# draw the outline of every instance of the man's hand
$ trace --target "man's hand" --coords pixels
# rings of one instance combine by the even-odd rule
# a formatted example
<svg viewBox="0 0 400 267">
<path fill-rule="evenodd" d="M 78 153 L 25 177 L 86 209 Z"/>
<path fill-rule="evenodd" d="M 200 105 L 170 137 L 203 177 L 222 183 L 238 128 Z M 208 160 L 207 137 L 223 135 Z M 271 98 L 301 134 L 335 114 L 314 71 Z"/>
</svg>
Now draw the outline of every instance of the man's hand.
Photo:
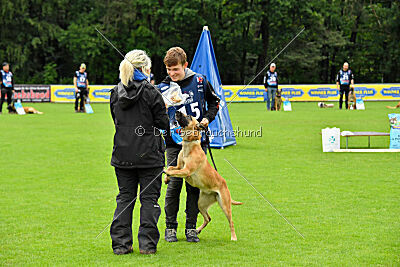
<svg viewBox="0 0 400 267">
<path fill-rule="evenodd" d="M 177 103 L 181 102 L 182 100 L 178 95 L 178 91 L 176 91 L 176 92 L 172 94 L 171 99 L 172 102 Z"/>
<path fill-rule="evenodd" d="M 75 90 L 76 93 L 79 92 L 79 91 L 76 87 Z"/>
<path fill-rule="evenodd" d="M 178 103 L 182 101 L 183 100 L 178 97 L 176 97 L 172 96 L 171 99 L 172 102 L 174 103 Z"/>
<path fill-rule="evenodd" d="M 209 121 L 207 118 L 203 118 L 201 122 L 199 123 L 206 127 L 208 127 Z"/>
</svg>

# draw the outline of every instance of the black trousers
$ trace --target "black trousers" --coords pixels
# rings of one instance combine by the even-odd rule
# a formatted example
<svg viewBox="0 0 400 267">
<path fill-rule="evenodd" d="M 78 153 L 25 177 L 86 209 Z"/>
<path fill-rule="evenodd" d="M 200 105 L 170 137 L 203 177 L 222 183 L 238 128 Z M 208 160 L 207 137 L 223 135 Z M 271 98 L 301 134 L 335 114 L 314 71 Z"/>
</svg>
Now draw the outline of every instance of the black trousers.
<svg viewBox="0 0 400 267">
<path fill-rule="evenodd" d="M 132 237 L 132 215 L 134 207 L 136 201 L 138 185 L 140 185 L 140 201 L 141 205 L 140 214 L 140 223 L 138 235 L 139 246 L 140 250 L 156 250 L 160 235 L 157 226 L 158 220 L 161 213 L 161 209 L 158 203 L 161 187 L 161 177 L 162 167 L 154 168 L 126 169 L 115 168 L 119 189 L 119 193 L 116 198 L 117 206 L 114 215 L 114 219 L 110 229 L 113 249 L 119 248 L 128 249 L 133 244 Z"/>
<path fill-rule="evenodd" d="M 340 87 L 340 93 L 339 104 L 339 108 L 342 109 L 343 99 L 343 94 L 345 94 L 345 105 L 346 109 L 348 109 L 348 105 L 349 89 L 351 88 L 347 87 Z"/>
<path fill-rule="evenodd" d="M 75 110 L 78 110 L 78 104 L 81 111 L 84 110 L 85 99 L 88 95 L 88 90 L 87 92 L 86 88 L 78 88 L 79 92 L 76 93 L 75 98 L 76 96 L 75 105 Z M 80 104 L 79 102 L 80 99 Z"/>
<path fill-rule="evenodd" d="M 4 103 L 6 95 L 7 95 L 7 104 L 10 105 L 12 101 L 12 89 L 8 89 L 2 88 L 1 91 L 0 108 L 0 112 L 2 112 L 3 103 Z"/>
<path fill-rule="evenodd" d="M 167 188 L 165 200 L 166 227 L 176 229 L 178 225 L 177 218 L 178 210 L 179 212 L 180 195 L 182 188 L 183 182 L 183 178 L 171 177 L 170 181 Z M 185 211 L 186 215 L 186 229 L 192 229 L 196 228 L 197 218 L 199 212 L 198 207 L 198 202 L 200 191 L 198 188 L 192 186 L 186 182 L 185 183 L 186 191 L 187 195 L 186 200 L 186 207 Z M 171 148 L 167 148 L 167 166 L 177 166 L 177 158 L 179 153 L 182 149 L 173 147 Z M 206 154 L 206 145 L 201 145 Z"/>
</svg>

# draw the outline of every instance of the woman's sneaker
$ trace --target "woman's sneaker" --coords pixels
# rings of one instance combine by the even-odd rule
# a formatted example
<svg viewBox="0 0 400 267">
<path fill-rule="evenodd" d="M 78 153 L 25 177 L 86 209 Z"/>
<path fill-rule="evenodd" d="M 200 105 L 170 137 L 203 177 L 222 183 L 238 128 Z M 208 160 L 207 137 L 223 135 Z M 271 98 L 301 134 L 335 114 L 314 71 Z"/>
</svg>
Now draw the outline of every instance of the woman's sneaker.
<svg viewBox="0 0 400 267">
<path fill-rule="evenodd" d="M 165 240 L 168 242 L 177 242 L 178 240 L 176 236 L 176 231 L 177 233 L 176 229 L 171 228 L 173 229 L 166 228 L 165 233 Z"/>
<path fill-rule="evenodd" d="M 131 245 L 128 249 L 119 247 L 119 248 L 114 249 L 113 251 L 115 255 L 121 255 L 128 254 L 133 252 L 133 249 Z"/>
</svg>

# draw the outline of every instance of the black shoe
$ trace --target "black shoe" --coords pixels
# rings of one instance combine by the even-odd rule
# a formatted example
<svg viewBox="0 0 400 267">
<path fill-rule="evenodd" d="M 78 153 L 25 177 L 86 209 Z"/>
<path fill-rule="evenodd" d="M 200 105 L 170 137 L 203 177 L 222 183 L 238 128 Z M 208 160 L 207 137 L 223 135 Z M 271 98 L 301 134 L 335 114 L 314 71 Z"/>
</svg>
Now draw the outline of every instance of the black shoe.
<svg viewBox="0 0 400 267">
<path fill-rule="evenodd" d="M 122 248 L 120 247 L 113 250 L 114 254 L 117 255 L 121 255 L 128 254 L 133 252 L 133 250 L 132 246 L 130 247 L 128 248 L 130 249 Z"/>
<path fill-rule="evenodd" d="M 185 229 L 185 233 L 187 241 L 190 242 L 199 242 L 200 240 L 197 235 L 198 233 L 196 229 Z"/>
<path fill-rule="evenodd" d="M 141 250 L 140 248 L 140 254 L 148 255 L 153 254 L 157 253 L 156 252 L 156 250 Z"/>
<path fill-rule="evenodd" d="M 170 228 L 172 229 L 166 228 L 165 233 L 165 240 L 168 242 L 177 242 L 178 240 L 176 236 L 176 229 Z"/>
</svg>

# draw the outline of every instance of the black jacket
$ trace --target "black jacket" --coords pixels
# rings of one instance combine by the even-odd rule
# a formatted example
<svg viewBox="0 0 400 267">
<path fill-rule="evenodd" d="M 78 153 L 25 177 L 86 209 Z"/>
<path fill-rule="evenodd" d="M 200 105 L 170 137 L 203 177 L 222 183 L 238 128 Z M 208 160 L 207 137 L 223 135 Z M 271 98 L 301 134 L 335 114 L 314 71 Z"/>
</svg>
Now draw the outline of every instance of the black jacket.
<svg viewBox="0 0 400 267">
<path fill-rule="evenodd" d="M 342 68 L 337 74 L 336 78 L 336 82 L 339 83 L 341 89 L 346 89 L 350 88 L 351 82 L 353 79 L 354 81 L 354 73 L 349 69 L 346 71 L 345 72 Z M 344 75 L 345 75 L 348 80 L 349 83 L 347 84 L 342 84 L 341 79 L 343 74 Z M 345 78 L 344 76 L 343 78 Z"/>
<path fill-rule="evenodd" d="M 126 88 L 121 82 L 111 90 L 110 103 L 111 114 L 114 121 L 116 131 L 114 137 L 114 143 L 111 162 L 112 166 L 120 168 L 142 168 L 161 167 L 165 165 L 165 144 L 159 129 L 168 129 L 169 122 L 164 101 L 162 97 L 157 91 L 155 87 L 145 80 L 140 81 L 131 81 Z"/>
<path fill-rule="evenodd" d="M 264 79 L 263 83 L 265 88 L 267 89 L 269 87 L 278 89 L 278 84 L 279 80 L 278 75 L 276 71 L 272 72 L 269 69 L 264 77 Z M 273 76 L 271 75 L 275 76 L 276 80 L 276 85 L 270 85 L 268 84 L 268 80 L 269 76 Z"/>
<path fill-rule="evenodd" d="M 11 72 L 12 76 L 12 87 L 5 87 L 4 82 L 3 84 L 3 80 L 2 73 L 0 73 L 1 89 L 14 90 L 14 77 L 12 72 L 10 71 L 8 72 Z"/>
<path fill-rule="evenodd" d="M 216 94 L 211 84 L 207 80 L 207 84 L 205 87 L 204 92 L 204 96 L 207 108 L 203 105 L 203 118 L 207 118 L 210 124 L 214 120 L 219 110 L 219 106 L 220 98 Z M 170 134 L 169 123 L 168 128 L 164 136 L 167 147 L 174 147 L 181 148 L 182 146 L 175 143 L 172 139 Z M 187 75 L 183 80 L 176 82 L 181 88 L 183 88 L 189 85 L 195 76 L 186 74 Z M 161 82 L 167 84 L 168 84 L 173 80 L 168 76 Z"/>
</svg>

